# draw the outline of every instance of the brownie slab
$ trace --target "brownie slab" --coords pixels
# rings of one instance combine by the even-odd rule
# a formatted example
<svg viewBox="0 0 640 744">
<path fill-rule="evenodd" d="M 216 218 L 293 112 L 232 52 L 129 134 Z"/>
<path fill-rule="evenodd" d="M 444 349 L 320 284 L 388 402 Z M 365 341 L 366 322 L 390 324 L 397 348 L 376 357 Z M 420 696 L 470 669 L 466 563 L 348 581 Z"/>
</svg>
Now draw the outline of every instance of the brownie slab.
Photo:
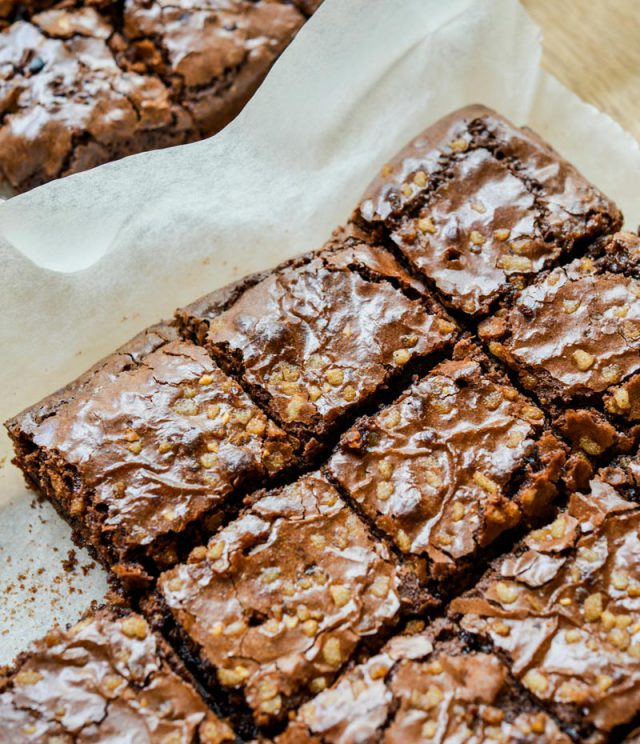
<svg viewBox="0 0 640 744">
<path fill-rule="evenodd" d="M 570 744 L 571 739 L 561 731 L 551 717 L 534 707 L 513 683 L 504 664 L 496 654 L 472 652 L 457 637 L 433 640 L 433 634 L 428 631 L 420 634 L 394 637 L 382 652 L 345 673 L 333 686 L 302 706 L 284 734 L 276 739 L 277 744 L 408 744 L 415 742 L 480 743 L 492 741 L 549 744 Z"/>
<path fill-rule="evenodd" d="M 445 591 L 450 591 L 477 557 L 477 553 L 495 540 L 503 531 L 541 515 L 555 496 L 565 454 L 562 444 L 546 430 L 543 412 L 517 391 L 474 344 L 462 340 L 455 349 L 453 360 L 442 362 L 393 403 L 371 417 L 362 417 L 342 438 L 327 467 L 330 474 L 358 508 L 405 553 L 428 557 L 430 580 L 446 584 Z"/>
<path fill-rule="evenodd" d="M 162 325 L 139 336 L 119 352 L 100 363 L 82 379 L 7 423 L 17 452 L 16 463 L 75 527 L 80 538 L 123 578 L 135 579 L 137 567 L 153 572 L 178 561 L 182 540 L 194 540 L 198 529 L 208 531 L 222 520 L 227 501 L 295 465 L 294 442 L 255 406 L 237 384 L 216 367 L 204 349 L 184 341 L 170 340 L 174 330 Z"/>
<path fill-rule="evenodd" d="M 593 480 L 589 494 L 572 494 L 568 509 L 546 528 L 530 533 L 514 553 L 498 560 L 474 590 L 452 603 L 451 612 L 461 614 L 461 625 L 467 630 L 491 641 L 494 647 L 509 658 L 512 672 L 541 704 L 574 727 L 577 738 L 598 741 L 635 716 L 640 708 L 640 571 L 638 563 L 640 524 L 640 505 L 625 499 L 608 483 Z"/>
<path fill-rule="evenodd" d="M 179 312 L 178 318 L 186 332 L 195 332 L 225 370 L 236 377 L 281 426 L 313 445 L 334 431 L 349 413 L 357 410 L 413 364 L 449 347 L 456 334 L 456 327 L 429 295 L 422 296 L 414 286 L 410 296 L 403 290 L 412 280 L 389 254 L 349 240 L 343 246 L 332 243 L 327 250 L 289 263 L 234 291 L 232 300 L 221 307 L 218 292 Z"/>
<path fill-rule="evenodd" d="M 483 106 L 470 106 L 453 113 L 423 132 L 382 169 L 380 177 L 371 184 L 353 218 L 364 229 L 391 240 L 416 269 L 434 285 L 449 306 L 473 317 L 487 312 L 494 301 L 506 295 L 582 243 L 620 228 L 622 215 L 614 205 L 534 133 L 517 127 Z"/>
<path fill-rule="evenodd" d="M 395 623 L 402 603 L 409 607 L 416 601 L 416 592 L 404 570 L 395 565 L 388 550 L 372 537 L 361 520 L 348 508 L 331 485 L 316 472 L 282 489 L 255 495 L 250 506 L 239 518 L 217 533 L 206 546 L 194 549 L 188 561 L 161 575 L 158 585 L 162 605 L 172 614 L 175 624 L 174 637 L 198 659 L 198 667 L 208 671 L 210 688 L 217 683 L 231 691 L 242 692 L 258 723 L 264 726 L 283 716 L 297 701 L 326 686 L 362 642 L 372 642 Z"/>
<path fill-rule="evenodd" d="M 54 630 L 19 657 L 13 668 L 0 676 L 0 729 L 3 741 L 60 744 L 125 741 L 158 744 L 218 744 L 236 741 L 232 728 L 210 711 L 189 681 L 177 658 L 165 642 L 151 631 L 142 616 L 104 609 L 66 631 Z"/>
</svg>

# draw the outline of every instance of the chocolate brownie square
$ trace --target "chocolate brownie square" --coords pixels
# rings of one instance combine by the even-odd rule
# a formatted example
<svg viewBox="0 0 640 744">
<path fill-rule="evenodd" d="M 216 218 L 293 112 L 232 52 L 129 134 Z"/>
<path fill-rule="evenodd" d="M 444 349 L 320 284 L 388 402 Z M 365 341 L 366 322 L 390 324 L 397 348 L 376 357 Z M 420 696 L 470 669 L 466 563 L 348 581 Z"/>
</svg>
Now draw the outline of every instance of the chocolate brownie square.
<svg viewBox="0 0 640 744">
<path fill-rule="evenodd" d="M 237 708 L 247 702 L 260 726 L 281 718 L 309 693 L 323 688 L 353 655 L 361 643 L 372 643 L 396 623 L 402 604 L 407 609 L 421 609 L 421 596 L 409 571 L 395 564 L 387 548 L 373 537 L 359 517 L 348 508 L 335 489 L 317 472 L 279 490 L 257 493 L 239 518 L 218 532 L 206 546 L 195 548 L 186 562 L 162 574 L 158 582 L 160 617 L 170 613 L 176 626 L 167 632 L 195 659 L 209 690 L 219 684 L 230 691 Z"/>
<path fill-rule="evenodd" d="M 77 536 L 124 579 L 144 579 L 142 568 L 152 573 L 177 561 L 184 543 L 220 523 L 230 502 L 248 489 L 261 484 L 296 464 L 295 442 L 257 408 L 242 390 L 214 364 L 205 350 L 185 341 L 171 340 L 174 330 L 162 325 L 143 333 L 71 385 L 19 415 L 7 424 L 16 449 L 16 464 L 23 469 L 29 481 L 38 486 L 76 530 Z"/>
<path fill-rule="evenodd" d="M 473 343 L 462 341 L 456 347 L 453 360 L 442 362 L 395 401 L 371 417 L 363 417 L 341 438 L 339 447 L 328 463 L 328 472 L 355 505 L 405 554 L 428 557 L 429 577 L 446 593 L 453 591 L 458 581 L 468 579 L 469 571 L 479 554 L 507 529 L 541 516 L 555 496 L 566 450 L 546 428 L 544 413 L 510 385 L 508 380 Z"/>
<path fill-rule="evenodd" d="M 576 739 L 599 741 L 618 731 L 617 727 L 630 722 L 640 709 L 640 570 L 638 560 L 640 525 L 640 505 L 625 499 L 610 483 L 594 480 L 588 494 L 572 493 L 568 508 L 547 527 L 531 532 L 512 553 L 498 560 L 476 587 L 452 603 L 451 611 L 460 615 L 462 628 L 488 641 L 509 660 L 512 672 L 537 701 L 572 728 Z"/>
<path fill-rule="evenodd" d="M 422 133 L 383 168 L 380 176 L 369 188 L 354 216 L 358 225 L 382 238 L 389 238 L 418 271 L 432 283 L 449 306 L 473 317 L 486 313 L 497 299 L 505 296 L 543 269 L 552 265 L 578 245 L 620 228 L 621 216 L 618 208 L 530 130 L 517 128 L 498 114 L 482 106 L 471 106 L 452 113 Z"/>
<path fill-rule="evenodd" d="M 395 636 L 379 654 L 349 670 L 332 686 L 301 707 L 285 732 L 276 739 L 277 744 L 408 744 L 430 742 L 518 742 L 522 744 L 570 744 L 571 740 L 549 715 L 536 708 L 518 688 L 498 654 L 471 650 L 455 635 L 448 639 L 440 638 L 429 629 L 424 633 Z"/>
<path fill-rule="evenodd" d="M 456 327 L 430 295 L 420 295 L 419 283 L 405 292 L 412 279 L 390 255 L 351 238 L 341 245 L 332 242 L 325 251 L 301 257 L 255 279 L 251 278 L 224 293 L 224 303 L 217 292 L 178 312 L 178 318 L 184 333 L 195 334 L 228 373 L 240 380 L 253 397 L 281 426 L 307 442 L 311 450 L 336 430 L 346 419 L 414 365 L 449 347 L 456 335 Z"/>
<path fill-rule="evenodd" d="M 540 276 L 509 303 L 480 325 L 479 334 L 493 353 L 516 372 L 523 386 L 535 394 L 543 406 L 555 413 L 561 430 L 587 455 L 598 457 L 618 442 L 625 431 L 633 439 L 633 429 L 640 421 L 638 389 L 640 385 L 640 237 L 628 233 L 619 233 L 600 242 L 586 255 Z M 602 412 L 607 412 L 614 423 L 608 423 Z"/>
<path fill-rule="evenodd" d="M 219 744 L 236 741 L 232 728 L 212 713 L 196 691 L 185 670 L 171 649 L 160 637 L 152 632 L 144 619 L 136 614 L 104 608 L 66 631 L 53 630 L 19 657 L 13 667 L 0 675 L 0 732 L 4 742 L 47 742 L 51 744 L 69 744 L 73 742 L 147 742 L 154 744 Z"/>
</svg>

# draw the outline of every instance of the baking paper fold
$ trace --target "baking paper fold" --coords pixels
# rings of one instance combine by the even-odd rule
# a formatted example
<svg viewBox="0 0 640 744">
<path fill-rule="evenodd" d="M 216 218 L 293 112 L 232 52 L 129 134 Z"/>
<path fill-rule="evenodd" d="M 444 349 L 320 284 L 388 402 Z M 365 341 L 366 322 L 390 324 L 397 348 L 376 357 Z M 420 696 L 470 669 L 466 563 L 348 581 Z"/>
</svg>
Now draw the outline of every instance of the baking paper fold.
<svg viewBox="0 0 640 744">
<path fill-rule="evenodd" d="M 148 324 L 171 315 L 174 308 L 243 275 L 320 245 L 350 213 L 366 185 L 385 161 L 422 129 L 453 109 L 475 102 L 491 106 L 518 124 L 529 124 L 621 206 L 632 229 L 640 222 L 639 145 L 612 120 L 583 102 L 542 71 L 539 31 L 515 0 L 326 0 L 277 63 L 244 112 L 219 135 L 199 143 L 134 156 L 50 184 L 0 204 L 0 419 L 5 419 L 69 381 Z M 59 563 L 73 547 L 67 527 L 48 505 L 34 506 L 18 472 L 7 460 L 0 473 L 0 663 L 6 662 L 54 623 L 72 622 L 106 591 L 105 573 L 98 568 L 66 574 Z M 0 439 L 0 457 L 10 457 L 8 438 Z M 81 566 L 89 562 L 86 552 L 77 550 Z"/>
</svg>

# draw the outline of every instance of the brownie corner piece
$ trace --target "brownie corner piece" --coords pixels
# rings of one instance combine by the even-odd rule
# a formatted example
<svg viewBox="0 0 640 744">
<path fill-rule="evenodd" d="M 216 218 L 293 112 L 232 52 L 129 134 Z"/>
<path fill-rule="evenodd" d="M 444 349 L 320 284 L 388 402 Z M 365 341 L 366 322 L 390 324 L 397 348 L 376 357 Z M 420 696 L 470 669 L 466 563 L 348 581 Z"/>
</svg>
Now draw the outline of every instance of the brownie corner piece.
<svg viewBox="0 0 640 744">
<path fill-rule="evenodd" d="M 449 592 L 465 575 L 480 553 L 508 528 L 542 518 L 556 496 L 567 450 L 547 428 L 543 412 L 512 387 L 508 380 L 474 343 L 463 339 L 455 349 L 454 358 L 440 363 L 396 400 L 372 416 L 362 417 L 342 438 L 328 465 L 329 474 L 358 508 L 406 555 L 420 555 L 429 558 L 430 578 Z"/>
<path fill-rule="evenodd" d="M 455 111 L 419 135 L 386 166 L 368 190 L 353 217 L 361 228 L 392 240 L 409 262 L 437 288 L 447 305 L 472 317 L 486 314 L 492 305 L 577 246 L 619 229 L 622 219 L 618 208 L 530 130 L 518 128 L 496 113 L 478 105 Z"/>
<path fill-rule="evenodd" d="M 511 553 L 499 559 L 475 588 L 451 603 L 451 612 L 468 632 L 488 641 L 508 660 L 513 674 L 537 701 L 573 731 L 577 739 L 599 741 L 620 732 L 636 716 L 640 706 L 640 676 L 637 669 L 640 656 L 640 580 L 637 557 L 640 522 L 640 505 L 627 499 L 627 493 L 601 478 L 593 481 L 589 493 L 572 493 L 568 506 L 549 526 L 531 532 Z"/>
<path fill-rule="evenodd" d="M 428 628 L 423 632 L 394 636 L 380 653 L 346 671 L 332 686 L 301 707 L 283 734 L 276 738 L 276 744 L 339 744 L 343 742 L 400 742 L 410 744 L 428 741 L 459 742 L 517 741 L 523 744 L 570 744 L 571 740 L 548 714 L 536 707 L 515 685 L 504 662 L 494 653 L 467 648 L 453 628 L 438 632 Z"/>
<path fill-rule="evenodd" d="M 256 407 L 240 387 L 216 366 L 205 350 L 186 341 L 175 340 L 173 330 L 161 325 L 144 333 L 86 373 L 82 378 L 7 423 L 16 451 L 16 464 L 23 470 L 29 482 L 38 486 L 73 527 L 77 538 L 127 581 L 145 580 L 146 575 L 177 561 L 185 548 L 182 543 L 221 522 L 227 502 L 250 489 L 263 484 L 297 464 L 296 442 Z"/>
<path fill-rule="evenodd" d="M 247 703 L 257 723 L 268 728 L 306 697 L 325 686 L 363 644 L 375 644 L 396 624 L 403 599 L 403 574 L 386 547 L 375 539 L 325 478 L 316 471 L 281 489 L 259 493 L 250 499 L 248 508 L 204 545 L 193 550 L 188 561 L 162 574 L 158 583 L 159 598 L 172 620 L 168 631 L 178 645 L 188 649 L 208 676 L 205 685 L 222 685 L 239 710 Z"/>
<path fill-rule="evenodd" d="M 230 374 L 240 381 L 280 425 L 305 441 L 324 442 L 346 417 L 358 411 L 391 382 L 419 362 L 450 347 L 457 334 L 457 328 L 437 302 L 422 296 L 416 286 L 408 293 L 411 276 L 382 249 L 346 241 L 342 247 L 332 242 L 325 250 L 291 261 L 229 292 L 215 293 L 181 312 L 181 326 L 196 330 L 211 353 Z"/>
<path fill-rule="evenodd" d="M 231 727 L 212 712 L 197 693 L 189 676 L 167 644 L 152 631 L 139 614 L 104 608 L 65 631 L 56 628 L 19 656 L 12 668 L 0 673 L 0 729 L 4 741 L 75 742 L 79 731 L 83 740 L 95 742 L 112 741 L 125 734 L 130 741 L 150 741 L 149 736 L 153 731 L 153 741 L 180 742 L 187 744 L 218 744 L 237 741 Z"/>
</svg>

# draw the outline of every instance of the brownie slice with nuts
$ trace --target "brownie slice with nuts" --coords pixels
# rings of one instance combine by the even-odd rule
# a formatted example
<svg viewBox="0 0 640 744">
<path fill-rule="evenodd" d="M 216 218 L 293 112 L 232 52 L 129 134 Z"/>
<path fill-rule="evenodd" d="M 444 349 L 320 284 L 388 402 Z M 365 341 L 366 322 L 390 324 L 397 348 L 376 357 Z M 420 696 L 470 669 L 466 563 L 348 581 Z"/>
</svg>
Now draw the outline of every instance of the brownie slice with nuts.
<svg viewBox="0 0 640 744">
<path fill-rule="evenodd" d="M 619 233 L 594 245 L 587 255 L 543 275 L 479 326 L 479 334 L 492 352 L 516 372 L 523 386 L 534 393 L 543 406 L 555 414 L 561 431 L 586 455 L 597 458 L 615 445 L 629 447 L 634 438 L 634 429 L 640 422 L 640 269 L 640 238 L 629 233 Z"/>
<path fill-rule="evenodd" d="M 187 562 L 163 573 L 158 582 L 160 620 L 171 614 L 174 627 L 167 630 L 178 646 L 197 659 L 197 666 L 210 690 L 218 684 L 227 689 L 237 711 L 247 703 L 259 725 L 270 726 L 311 693 L 323 689 L 363 643 L 373 643 L 397 622 L 400 609 L 418 611 L 426 599 L 409 570 L 396 566 L 388 549 L 371 535 L 359 517 L 348 508 L 335 489 L 317 472 L 281 489 L 254 494 L 246 511 L 212 538 L 208 545 L 194 549 Z"/>
<path fill-rule="evenodd" d="M 393 403 L 372 416 L 361 418 L 341 439 L 338 449 L 329 461 L 328 472 L 354 503 L 404 554 L 427 557 L 429 579 L 444 593 L 452 592 L 459 581 L 468 580 L 470 567 L 477 561 L 479 552 L 486 548 L 505 530 L 541 517 L 556 495 L 566 450 L 547 429 L 543 412 L 512 387 L 507 379 L 474 344 L 464 340 L 457 345 L 453 360 L 442 362 Z"/>
<path fill-rule="evenodd" d="M 65 631 L 55 629 L 20 656 L 12 668 L 0 676 L 0 730 L 3 742 L 43 742 L 56 743 L 133 741 L 153 744 L 219 744 L 237 741 L 231 727 L 214 715 L 196 691 L 188 674 L 170 648 L 159 635 L 152 633 L 144 619 L 136 614 L 103 609 Z"/>
<path fill-rule="evenodd" d="M 612 203 L 534 133 L 517 127 L 483 106 L 471 106 L 452 113 L 422 133 L 383 168 L 380 176 L 369 188 L 353 217 L 362 228 L 390 241 L 435 286 L 449 306 L 473 317 L 486 313 L 497 299 L 505 296 L 578 245 L 620 228 L 622 215 Z"/>
<path fill-rule="evenodd" d="M 73 526 L 80 541 L 88 545 L 106 565 L 110 565 L 123 580 L 136 581 L 176 562 L 188 543 L 220 523 L 228 503 L 248 489 L 263 484 L 296 464 L 295 442 L 250 401 L 240 387 L 214 364 L 205 350 L 186 341 L 172 340 L 175 332 L 165 325 L 146 331 L 63 390 L 6 423 L 16 449 L 15 462 Z"/>
<path fill-rule="evenodd" d="M 284 733 L 276 739 L 277 744 L 415 744 L 427 742 L 518 742 L 522 744 L 570 744 L 571 739 L 563 733 L 553 719 L 535 706 L 518 688 L 498 655 L 468 648 L 454 629 L 430 628 L 426 632 L 395 636 L 380 653 L 346 672 L 333 686 L 302 706 Z"/>
<path fill-rule="evenodd" d="M 600 741 L 631 720 L 640 709 L 640 570 L 638 560 L 640 525 L 640 505 L 625 499 L 608 483 L 593 480 L 589 494 L 573 493 L 568 506 L 548 527 L 531 532 L 512 554 L 498 560 L 476 587 L 450 605 L 452 613 L 460 614 L 462 628 L 488 641 L 510 661 L 511 670 L 536 700 L 573 728 L 576 739 Z"/>
<path fill-rule="evenodd" d="M 195 334 L 228 373 L 240 380 L 256 401 L 283 427 L 307 443 L 310 451 L 363 406 L 403 373 L 410 372 L 416 364 L 449 347 L 456 335 L 456 327 L 435 300 L 384 250 L 349 237 L 345 242 L 333 241 L 322 251 L 302 257 L 225 292 L 224 303 L 217 292 L 178 312 L 178 318 L 184 333 Z"/>
</svg>

